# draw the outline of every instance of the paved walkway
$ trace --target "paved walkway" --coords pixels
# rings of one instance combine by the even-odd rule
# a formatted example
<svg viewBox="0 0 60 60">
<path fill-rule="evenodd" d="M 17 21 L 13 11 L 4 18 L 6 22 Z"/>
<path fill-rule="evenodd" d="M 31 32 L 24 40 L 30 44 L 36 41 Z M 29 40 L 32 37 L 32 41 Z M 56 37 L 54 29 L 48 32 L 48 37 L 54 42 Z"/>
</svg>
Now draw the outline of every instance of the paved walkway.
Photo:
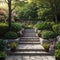
<svg viewBox="0 0 60 60">
<path fill-rule="evenodd" d="M 16 52 L 11 52 L 9 57 L 8 55 L 6 59 L 7 60 L 55 60 L 54 56 L 51 56 L 47 51 L 46 53 L 44 49 L 40 44 L 40 42 L 39 37 L 37 37 L 35 32 L 34 29 L 25 29 L 24 33 L 25 31 L 23 38 L 22 36 L 19 42 L 17 49 L 16 47 Z"/>
</svg>

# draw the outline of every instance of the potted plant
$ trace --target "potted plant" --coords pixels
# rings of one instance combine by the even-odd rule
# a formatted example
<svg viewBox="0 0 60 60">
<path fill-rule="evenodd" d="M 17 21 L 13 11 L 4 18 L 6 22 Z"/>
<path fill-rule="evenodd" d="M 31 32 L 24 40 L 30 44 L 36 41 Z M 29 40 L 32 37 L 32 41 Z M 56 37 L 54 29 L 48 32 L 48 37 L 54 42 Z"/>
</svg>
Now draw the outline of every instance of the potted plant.
<svg viewBox="0 0 60 60">
<path fill-rule="evenodd" d="M 5 59 L 7 55 L 5 51 L 0 51 L 0 60 L 5 60 Z"/>
<path fill-rule="evenodd" d="M 56 49 L 58 50 L 55 50 L 55 56 L 56 60 L 60 60 L 60 49 Z"/>
<path fill-rule="evenodd" d="M 17 43 L 15 42 L 11 42 L 10 45 L 11 51 L 15 52 L 16 50 Z"/>
<path fill-rule="evenodd" d="M 47 43 L 43 43 L 45 44 L 42 44 L 46 52 L 50 51 L 49 50 L 49 44 Z"/>
</svg>

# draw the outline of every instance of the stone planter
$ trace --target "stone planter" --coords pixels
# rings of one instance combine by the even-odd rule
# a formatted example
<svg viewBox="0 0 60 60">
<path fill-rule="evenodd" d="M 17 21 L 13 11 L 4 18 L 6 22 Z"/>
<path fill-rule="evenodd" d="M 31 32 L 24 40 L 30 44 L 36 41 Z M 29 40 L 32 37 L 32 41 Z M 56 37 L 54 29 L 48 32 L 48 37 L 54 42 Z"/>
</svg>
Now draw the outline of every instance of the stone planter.
<svg viewBox="0 0 60 60">
<path fill-rule="evenodd" d="M 13 42 L 17 42 L 18 43 L 20 39 L 21 38 L 16 38 L 18 39 L 1 39 L 7 42 L 5 43 Z"/>
<path fill-rule="evenodd" d="M 50 42 L 46 39 L 40 38 L 40 42 L 41 44 L 45 43 L 49 43 Z"/>
<path fill-rule="evenodd" d="M 58 36 L 57 37 L 57 41 L 60 42 L 60 35 Z"/>
<path fill-rule="evenodd" d="M 17 33 L 19 37 L 22 37 L 24 32 L 24 29 L 23 29 L 18 32 Z"/>
<path fill-rule="evenodd" d="M 55 42 L 56 40 L 56 38 L 50 39 L 46 39 L 40 38 L 40 42 L 41 44 L 46 43 Z"/>
</svg>

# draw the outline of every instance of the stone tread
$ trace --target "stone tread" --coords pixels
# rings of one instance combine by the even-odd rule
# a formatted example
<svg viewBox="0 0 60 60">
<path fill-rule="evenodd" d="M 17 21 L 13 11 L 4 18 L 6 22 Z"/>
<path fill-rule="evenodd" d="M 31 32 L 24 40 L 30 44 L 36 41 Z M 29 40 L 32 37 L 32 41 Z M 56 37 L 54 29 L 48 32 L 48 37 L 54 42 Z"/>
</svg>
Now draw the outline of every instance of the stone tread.
<svg viewBox="0 0 60 60">
<path fill-rule="evenodd" d="M 50 53 L 43 51 L 18 51 L 14 52 L 9 52 L 9 55 L 50 55 Z"/>
<path fill-rule="evenodd" d="M 55 57 L 53 56 L 27 56 L 23 55 L 25 56 L 8 56 L 7 55 L 6 60 L 55 60 Z"/>
<path fill-rule="evenodd" d="M 18 49 L 45 49 L 39 44 L 19 44 L 17 48 Z"/>
<path fill-rule="evenodd" d="M 19 42 L 19 44 L 40 44 L 40 42 Z"/>
<path fill-rule="evenodd" d="M 19 44 L 16 49 L 16 52 L 9 52 L 8 57 L 7 55 L 6 60 L 55 60 L 55 57 L 53 56 L 51 56 L 51 54 L 47 52 L 44 51 L 44 49 L 40 44 L 40 42 L 39 37 L 37 37 L 34 29 L 25 29 L 24 32 L 24 36 L 20 38 L 19 43 Z M 38 40 L 38 41 L 37 42 L 37 40 Z"/>
</svg>

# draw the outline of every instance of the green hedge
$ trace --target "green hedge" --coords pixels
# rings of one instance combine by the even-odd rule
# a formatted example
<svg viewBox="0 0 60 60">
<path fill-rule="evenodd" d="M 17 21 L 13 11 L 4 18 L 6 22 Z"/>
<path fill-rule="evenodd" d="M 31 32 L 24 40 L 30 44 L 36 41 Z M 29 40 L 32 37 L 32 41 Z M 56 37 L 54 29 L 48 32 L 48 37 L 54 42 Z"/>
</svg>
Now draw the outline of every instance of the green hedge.
<svg viewBox="0 0 60 60">
<path fill-rule="evenodd" d="M 0 23 L 0 36 L 3 36 L 8 30 L 8 25 L 5 23 Z"/>
<path fill-rule="evenodd" d="M 58 35 L 60 35 L 60 24 L 56 24 L 55 26 L 54 24 L 52 28 L 54 32 Z"/>
<path fill-rule="evenodd" d="M 10 30 L 17 32 L 21 30 L 22 28 L 22 24 L 18 23 L 12 23 L 12 29 Z"/>
<path fill-rule="evenodd" d="M 10 31 L 8 32 L 4 35 L 6 39 L 16 39 L 18 37 L 17 33 Z"/>
<path fill-rule="evenodd" d="M 55 33 L 52 31 L 48 31 L 46 30 L 41 33 L 41 37 L 45 39 L 54 38 L 56 37 Z"/>
<path fill-rule="evenodd" d="M 52 26 L 56 23 L 52 22 L 41 22 L 39 23 L 38 23 L 34 26 L 39 30 L 52 30 Z"/>
</svg>

